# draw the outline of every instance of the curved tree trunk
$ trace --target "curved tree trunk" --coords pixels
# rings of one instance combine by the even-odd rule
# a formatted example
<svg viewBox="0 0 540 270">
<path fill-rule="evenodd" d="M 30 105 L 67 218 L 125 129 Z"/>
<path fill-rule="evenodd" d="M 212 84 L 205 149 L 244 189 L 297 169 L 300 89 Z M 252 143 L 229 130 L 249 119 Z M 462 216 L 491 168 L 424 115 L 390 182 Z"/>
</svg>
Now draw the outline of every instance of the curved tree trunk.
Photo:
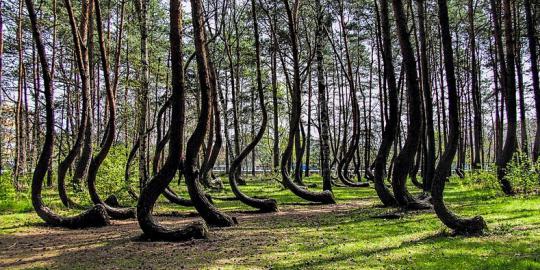
<svg viewBox="0 0 540 270">
<path fill-rule="evenodd" d="M 139 224 L 144 233 L 144 235 L 152 240 L 181 241 L 188 240 L 194 238 L 205 238 L 208 231 L 204 224 L 194 224 L 181 229 L 170 229 L 158 224 L 151 214 L 155 203 L 160 195 L 164 192 L 176 173 L 182 158 L 183 133 L 185 117 L 185 97 L 182 52 L 182 15 L 181 2 L 178 0 L 170 0 L 170 39 L 172 71 L 172 109 L 170 127 L 170 132 L 172 140 L 169 140 L 169 155 L 162 169 L 149 181 L 147 186 L 142 190 L 137 207 L 137 216 Z"/>
<path fill-rule="evenodd" d="M 44 205 L 41 194 L 42 191 L 43 181 L 53 154 L 54 140 L 54 123 L 53 86 L 42 38 L 32 0 L 25 0 L 31 23 L 33 37 L 39 56 L 45 89 L 46 128 L 44 145 L 39 157 L 32 179 L 32 204 L 37 214 L 50 226 L 58 226 L 70 228 L 80 228 L 105 226 L 110 224 L 109 218 L 103 206 L 97 205 L 79 215 L 71 217 L 63 217 L 53 212 L 51 209 Z"/>
<path fill-rule="evenodd" d="M 447 173 L 450 168 L 456 152 L 459 141 L 460 133 L 459 112 L 459 99 L 457 91 L 454 70 L 451 35 L 449 29 L 447 5 L 447 0 L 438 0 L 439 10 L 439 19 L 441 27 L 442 43 L 444 54 L 444 62 L 448 87 L 449 115 L 449 132 L 448 143 L 435 171 L 435 175 L 432 187 L 432 198 L 435 211 L 437 215 L 445 225 L 452 229 L 457 233 L 462 234 L 479 234 L 486 228 L 486 224 L 482 217 L 478 216 L 471 219 L 463 219 L 455 215 L 445 206 L 443 195 Z"/>
<path fill-rule="evenodd" d="M 282 176 L 284 185 L 296 195 L 306 200 L 328 204 L 336 202 L 331 191 L 327 190 L 320 193 L 309 191 L 298 186 L 291 179 L 288 168 L 289 168 L 288 163 L 291 158 L 295 136 L 298 132 L 300 123 L 301 95 L 301 86 L 299 60 L 299 53 L 296 22 L 298 13 L 298 0 L 295 0 L 293 8 L 290 7 L 289 0 L 284 0 L 288 21 L 289 34 L 291 42 L 294 70 L 294 83 L 291 95 L 292 97 L 290 123 L 287 146 L 283 153 L 280 166 Z"/>
<path fill-rule="evenodd" d="M 197 67 L 200 87 L 201 99 L 200 97 L 201 104 L 200 113 L 197 125 L 186 146 L 186 157 L 184 167 L 184 175 L 186 179 L 187 188 L 191 199 L 195 207 L 207 223 L 212 226 L 225 227 L 234 225 L 235 221 L 227 215 L 221 212 L 214 206 L 209 201 L 205 196 L 199 182 L 200 174 L 196 168 L 197 158 L 207 132 L 210 119 L 210 108 L 212 105 L 212 98 L 218 98 L 212 96 L 207 50 L 205 45 L 206 41 L 206 36 L 204 26 L 204 21 L 203 9 L 201 0 L 191 0 L 192 18 L 194 33 L 194 40 L 196 52 Z"/>
<path fill-rule="evenodd" d="M 89 57 L 85 42 L 88 29 L 88 19 L 90 11 L 92 5 L 87 3 L 83 8 L 81 24 L 81 30 L 79 30 L 73 14 L 71 3 L 69 0 L 64 1 L 67 11 L 75 50 L 75 54 L 81 83 L 82 98 L 81 119 L 75 142 L 62 162 L 59 163 L 57 172 L 59 196 L 63 204 L 67 207 L 75 207 L 79 206 L 68 197 L 66 189 L 65 180 L 67 172 L 79 154 L 83 145 L 83 141 L 85 141 L 85 152 L 80 161 L 75 174 L 80 176 L 82 170 L 86 170 L 86 160 L 91 154 L 91 145 L 89 148 L 87 138 L 90 120 L 90 93 L 89 70 Z"/>
<path fill-rule="evenodd" d="M 350 144 L 345 152 L 343 157 L 338 164 L 338 175 L 340 179 L 345 185 L 355 187 L 368 187 L 369 183 L 354 182 L 350 179 L 348 167 L 354 156 L 359 144 L 360 138 L 359 130 L 360 132 L 359 106 L 356 94 L 356 88 L 352 66 L 352 62 L 349 51 L 347 28 L 344 15 L 343 1 L 339 1 L 341 31 L 343 36 L 343 42 L 345 53 L 346 62 L 344 65 L 340 59 L 341 67 L 349 85 L 349 94 L 351 98 L 352 114 L 352 132 Z M 347 140 L 345 136 L 343 140 Z"/>
<path fill-rule="evenodd" d="M 94 203 L 103 205 L 106 209 L 108 214 L 114 219 L 126 219 L 135 217 L 135 209 L 131 208 L 119 208 L 111 206 L 101 199 L 96 189 L 96 179 L 98 171 L 102 163 L 108 154 L 114 140 L 116 131 L 115 118 L 116 111 L 115 106 L 115 90 L 111 84 L 108 60 L 103 33 L 101 12 L 99 4 L 99 0 L 94 0 L 95 5 L 96 21 L 97 29 L 99 40 L 100 53 L 105 85 L 107 94 L 107 99 L 109 118 L 107 124 L 106 132 L 104 135 L 103 145 L 98 153 L 92 160 L 89 169 L 87 181 L 89 192 L 91 199 Z"/>
<path fill-rule="evenodd" d="M 386 206 L 396 206 L 397 202 L 391 192 L 385 184 L 387 160 L 393 143 L 395 141 L 398 124 L 399 113 L 398 110 L 398 92 L 393 63 L 391 38 L 390 33 L 390 25 L 388 17 L 389 12 L 388 5 L 388 1 L 384 0 L 380 0 L 381 13 L 381 25 L 383 49 L 382 51 L 384 68 L 384 76 L 386 79 L 388 91 L 389 118 L 383 132 L 382 139 L 374 164 L 374 183 L 375 189 L 382 203 Z"/>
<path fill-rule="evenodd" d="M 415 119 L 422 119 L 420 105 L 422 101 L 420 90 L 418 83 L 415 56 L 410 40 L 410 35 L 407 28 L 407 23 L 401 0 L 392 0 L 393 9 L 396 20 L 397 31 L 403 59 L 406 76 L 406 82 L 408 106 L 408 119 L 407 136 L 405 142 L 401 151 L 394 161 L 394 168 L 392 174 L 392 185 L 396 201 L 400 207 L 407 209 L 424 209 L 429 208 L 429 206 L 415 199 L 408 191 L 406 185 L 406 181 L 407 175 L 413 164 L 420 140 L 421 122 Z"/>
<path fill-rule="evenodd" d="M 268 117 L 265 103 L 264 102 L 264 92 L 262 82 L 260 50 L 259 31 L 257 19 L 256 6 L 255 0 L 251 0 L 253 25 L 254 29 L 256 60 L 256 70 L 257 90 L 259 97 L 259 101 L 262 119 L 260 128 L 252 142 L 247 145 L 245 149 L 241 152 L 239 156 L 235 158 L 230 167 L 231 172 L 234 172 L 242 163 L 245 158 L 252 152 L 263 137 L 267 128 Z M 278 210 L 277 203 L 275 199 L 262 199 L 249 197 L 240 190 L 236 181 L 236 173 L 229 173 L 229 181 L 233 192 L 238 199 L 245 204 L 258 209 L 262 212 L 274 212 Z"/>
</svg>

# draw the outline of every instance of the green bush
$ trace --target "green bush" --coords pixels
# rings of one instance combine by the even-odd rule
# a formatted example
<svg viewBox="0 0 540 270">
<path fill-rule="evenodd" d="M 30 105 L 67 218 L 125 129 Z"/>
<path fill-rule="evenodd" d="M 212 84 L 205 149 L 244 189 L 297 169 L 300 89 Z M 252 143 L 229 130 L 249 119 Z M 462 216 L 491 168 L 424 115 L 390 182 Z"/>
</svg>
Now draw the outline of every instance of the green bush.
<svg viewBox="0 0 540 270">
<path fill-rule="evenodd" d="M 535 163 L 525 154 L 521 152 L 516 152 L 507 167 L 506 179 L 511 182 L 517 192 L 525 195 L 537 192 L 539 187 L 538 187 L 540 176 L 540 162 Z"/>
<path fill-rule="evenodd" d="M 105 200 L 110 195 L 116 195 L 120 201 L 131 200 L 127 192 L 126 193 L 127 188 L 124 179 L 124 173 L 127 160 L 127 154 L 129 150 L 123 145 L 118 145 L 111 148 L 107 157 L 102 164 L 98 172 L 96 181 L 96 185 L 99 195 Z M 136 169 L 131 175 L 131 179 L 138 179 Z M 137 167 L 134 162 L 131 167 Z"/>
<path fill-rule="evenodd" d="M 484 189 L 491 189 L 496 190 L 500 189 L 500 188 L 496 174 L 495 170 L 474 170 L 468 173 L 469 177 L 467 177 L 464 179 L 467 183 L 467 184 L 476 186 L 480 187 Z"/>
</svg>

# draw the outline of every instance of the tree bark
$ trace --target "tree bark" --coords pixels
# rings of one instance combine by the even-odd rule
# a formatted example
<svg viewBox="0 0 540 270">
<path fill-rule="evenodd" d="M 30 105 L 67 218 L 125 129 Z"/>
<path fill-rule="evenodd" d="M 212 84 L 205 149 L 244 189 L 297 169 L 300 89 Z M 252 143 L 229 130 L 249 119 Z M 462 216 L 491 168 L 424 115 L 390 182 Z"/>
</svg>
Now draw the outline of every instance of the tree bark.
<svg viewBox="0 0 540 270">
<path fill-rule="evenodd" d="M 415 199 L 408 191 L 406 185 L 406 177 L 413 164 L 415 155 L 420 141 L 421 122 L 416 120 L 422 118 L 422 112 L 419 105 L 422 101 L 420 90 L 418 83 L 415 57 L 409 34 L 407 27 L 407 23 L 401 0 L 392 0 L 393 9 L 396 20 L 397 32 L 402 54 L 403 62 L 407 80 L 406 81 L 408 108 L 408 114 L 407 137 L 401 151 L 394 161 L 394 168 L 392 174 L 392 185 L 396 201 L 401 208 L 410 209 L 425 209 L 430 207 L 426 204 Z"/>
<path fill-rule="evenodd" d="M 139 171 L 139 180 L 140 188 L 143 188 L 148 180 L 149 174 L 146 157 L 147 147 L 147 124 L 148 102 L 149 80 L 148 46 L 148 33 L 147 20 L 149 0 L 134 0 L 136 10 L 138 19 L 140 36 L 141 77 L 140 81 L 141 85 L 137 94 L 137 104 L 139 113 L 137 130 L 140 141 L 139 152 L 139 161 L 138 165 Z"/>
<path fill-rule="evenodd" d="M 513 30 L 510 0 L 503 0 L 503 11 L 505 31 L 506 63 L 506 84 L 504 88 L 504 97 L 506 106 L 507 128 L 506 137 L 501 155 L 498 156 L 497 161 L 497 175 L 502 189 L 505 194 L 510 195 L 514 194 L 515 192 L 510 181 L 505 178 L 507 166 L 513 157 L 516 147 L 517 114 L 516 109 L 516 92 L 515 69 L 515 62 Z"/>
<path fill-rule="evenodd" d="M 196 209 L 210 226 L 225 227 L 231 226 L 235 223 L 233 219 L 227 215 L 221 212 L 208 201 L 203 192 L 199 182 L 200 174 L 196 169 L 197 158 L 207 132 L 210 119 L 210 111 L 212 96 L 210 77 L 209 72 L 208 53 L 206 47 L 206 35 L 204 27 L 205 20 L 203 13 L 202 0 L 191 0 L 192 19 L 194 32 L 194 37 L 200 93 L 201 94 L 200 101 L 201 105 L 200 112 L 196 128 L 187 142 L 185 163 L 183 168 L 187 186 L 190 197 Z"/>
<path fill-rule="evenodd" d="M 447 5 L 447 0 L 438 0 L 439 10 L 439 20 L 441 27 L 442 43 L 444 54 L 444 62 L 446 74 L 449 102 L 449 139 L 443 155 L 438 164 L 435 173 L 432 189 L 432 198 L 435 211 L 437 215 L 445 225 L 452 229 L 459 234 L 480 234 L 486 228 L 486 224 L 481 216 L 477 216 L 471 219 L 463 219 L 455 215 L 445 206 L 443 195 L 447 173 L 450 168 L 456 152 L 459 139 L 460 127 L 458 111 L 459 105 L 459 101 L 455 79 L 451 37 L 449 29 L 449 23 Z"/>
<path fill-rule="evenodd" d="M 182 37 L 182 9 L 180 0 L 170 0 L 170 32 L 169 36 L 171 51 L 172 75 L 172 93 L 171 102 L 172 108 L 170 124 L 170 135 L 172 139 L 169 142 L 169 154 L 161 170 L 149 181 L 147 186 L 142 191 L 137 206 L 137 217 L 140 228 L 143 230 L 145 236 L 152 240 L 177 241 L 183 241 L 195 238 L 207 238 L 208 228 L 203 224 L 193 224 L 181 229 L 173 229 L 167 228 L 157 222 L 151 214 L 155 203 L 161 193 L 165 191 L 167 187 L 174 177 L 183 157 L 182 153 L 183 143 L 183 133 L 185 117 L 185 96 L 183 63 L 182 56 L 183 52 Z"/>
<path fill-rule="evenodd" d="M 540 88 L 538 64 L 537 48 L 537 41 L 535 37 L 535 24 L 534 19 L 532 15 L 531 4 L 531 0 L 524 0 L 527 30 L 527 35 L 529 47 L 529 51 L 531 63 L 531 68 L 532 86 L 534 94 L 535 105 L 536 113 L 536 125 L 537 127 L 535 135 L 533 151 L 532 158 L 533 156 L 533 161 L 537 162 L 540 155 L 540 127 L 540 106 Z"/>
<path fill-rule="evenodd" d="M 323 181 L 323 190 L 332 191 L 332 185 L 330 161 L 330 147 L 329 142 L 330 138 L 330 127 L 328 105 L 324 69 L 324 52 L 323 54 L 324 46 L 324 28 L 328 18 L 325 15 L 325 10 L 321 3 L 321 0 L 317 0 L 316 4 L 317 12 L 317 28 L 315 36 L 315 46 L 317 62 L 317 73 L 318 95 L 318 103 L 320 114 L 320 152 L 321 174 Z"/>
<path fill-rule="evenodd" d="M 97 205 L 79 215 L 71 217 L 63 217 L 55 213 L 43 203 L 41 192 L 42 192 L 43 181 L 53 154 L 54 140 L 54 123 L 53 86 L 49 69 L 46 57 L 45 48 L 43 44 L 41 34 L 32 0 L 25 0 L 31 23 L 33 39 L 36 44 L 41 65 L 42 74 L 44 85 L 46 120 L 46 126 L 45 139 L 32 179 L 32 204 L 37 214 L 50 226 L 56 226 L 72 228 L 99 227 L 109 225 L 110 221 L 105 209 L 102 205 Z"/>
</svg>

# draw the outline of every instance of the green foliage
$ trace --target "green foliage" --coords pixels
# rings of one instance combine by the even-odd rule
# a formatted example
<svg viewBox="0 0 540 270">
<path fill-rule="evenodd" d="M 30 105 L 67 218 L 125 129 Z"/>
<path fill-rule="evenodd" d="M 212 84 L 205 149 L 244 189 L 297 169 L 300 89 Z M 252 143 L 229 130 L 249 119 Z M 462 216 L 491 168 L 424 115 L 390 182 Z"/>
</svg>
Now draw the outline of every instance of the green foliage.
<svg viewBox="0 0 540 270">
<path fill-rule="evenodd" d="M 468 173 L 469 177 L 465 178 L 462 182 L 476 187 L 481 188 L 488 190 L 500 190 L 500 185 L 499 185 L 496 173 L 494 170 L 475 170 Z"/>
<path fill-rule="evenodd" d="M 533 193 L 537 193 L 539 188 L 540 174 L 540 162 L 534 162 L 525 154 L 521 152 L 516 152 L 507 167 L 506 179 L 510 181 L 513 185 L 517 192 L 526 195 Z"/>
<path fill-rule="evenodd" d="M 96 182 L 97 191 L 104 200 L 110 195 L 115 195 L 121 202 L 130 200 L 127 191 L 126 193 L 127 187 L 124 178 L 125 167 L 127 160 L 127 156 L 130 149 L 127 149 L 125 145 L 116 145 L 111 148 L 107 157 L 102 164 L 98 172 Z M 132 175 L 132 179 L 138 179 L 137 175 Z"/>
<path fill-rule="evenodd" d="M 12 181 L 12 174 L 5 173 L 0 176 L 0 214 L 11 213 L 29 212 L 33 209 L 31 204 L 29 190 L 25 189 L 21 191 L 17 192 L 14 187 Z M 30 181 L 30 175 L 24 175 L 19 178 L 21 184 L 22 182 L 24 187 L 24 184 Z"/>
</svg>

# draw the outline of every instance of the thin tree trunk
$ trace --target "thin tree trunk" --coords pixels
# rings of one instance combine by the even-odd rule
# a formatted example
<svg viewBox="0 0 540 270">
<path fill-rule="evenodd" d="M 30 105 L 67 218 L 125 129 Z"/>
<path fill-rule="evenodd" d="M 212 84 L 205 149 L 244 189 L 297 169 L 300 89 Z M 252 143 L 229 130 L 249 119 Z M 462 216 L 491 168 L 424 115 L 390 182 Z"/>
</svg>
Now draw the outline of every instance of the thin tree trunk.
<svg viewBox="0 0 540 270">
<path fill-rule="evenodd" d="M 140 140 L 139 153 L 138 157 L 139 157 L 139 182 L 141 190 L 145 186 L 149 176 L 146 157 L 147 153 L 147 125 L 148 103 L 149 79 L 148 45 L 148 33 L 147 20 L 149 0 L 134 0 L 138 18 L 140 37 L 141 76 L 140 81 L 141 84 L 137 94 L 138 120 L 137 132 Z"/>
<path fill-rule="evenodd" d="M 330 163 L 330 147 L 329 142 L 330 138 L 330 129 L 327 93 L 326 92 L 326 85 L 324 75 L 324 52 L 323 54 L 324 46 L 324 27 L 328 20 L 327 16 L 325 16 L 325 10 L 321 3 L 321 0 L 317 0 L 316 4 L 317 12 L 317 28 L 315 36 L 315 46 L 317 61 L 317 72 L 318 94 L 318 103 L 320 114 L 320 149 L 321 171 L 321 175 L 323 179 L 323 190 L 333 191 L 332 190 L 331 168 Z"/>
<path fill-rule="evenodd" d="M 537 41 L 535 38 L 535 23 L 532 15 L 531 6 L 531 0 L 524 0 L 526 19 L 527 31 L 527 35 L 529 46 L 529 51 L 531 63 L 531 68 L 532 86 L 534 94 L 535 105 L 536 113 L 536 125 L 537 127 L 534 142 L 533 155 L 533 161 L 537 161 L 540 155 L 540 90 L 539 73 L 538 66 L 537 45 Z"/>
<path fill-rule="evenodd" d="M 260 50 L 259 31 L 255 0 L 251 0 L 251 11 L 253 22 L 255 44 L 256 66 L 256 73 L 257 91 L 259 98 L 259 104 L 261 112 L 262 121 L 259 130 L 251 143 L 249 143 L 243 151 L 234 160 L 231 165 L 231 171 L 233 172 L 241 165 L 243 161 L 262 139 L 266 130 L 268 119 L 266 107 L 264 100 L 263 79 L 262 79 Z M 238 199 L 245 204 L 258 209 L 263 212 L 274 212 L 278 210 L 277 201 L 273 199 L 252 198 L 243 193 L 238 187 L 236 180 L 237 175 L 234 173 L 229 173 L 229 181 L 233 192 Z"/>
<path fill-rule="evenodd" d="M 116 86 L 111 85 L 108 57 L 108 52 L 105 47 L 105 43 L 102 24 L 101 9 L 100 11 L 99 0 L 94 0 L 97 30 L 99 41 L 99 46 L 104 79 L 105 84 L 109 118 L 107 122 L 106 132 L 103 139 L 103 144 L 99 152 L 92 158 L 89 169 L 87 182 L 91 200 L 97 205 L 103 205 L 106 209 L 111 218 L 118 219 L 124 219 L 135 218 L 135 209 L 131 208 L 119 208 L 109 205 L 101 199 L 96 189 L 96 180 L 98 171 L 102 163 L 107 156 L 115 138 L 116 130 L 115 120 L 116 118 L 116 104 L 115 91 Z"/>
</svg>

